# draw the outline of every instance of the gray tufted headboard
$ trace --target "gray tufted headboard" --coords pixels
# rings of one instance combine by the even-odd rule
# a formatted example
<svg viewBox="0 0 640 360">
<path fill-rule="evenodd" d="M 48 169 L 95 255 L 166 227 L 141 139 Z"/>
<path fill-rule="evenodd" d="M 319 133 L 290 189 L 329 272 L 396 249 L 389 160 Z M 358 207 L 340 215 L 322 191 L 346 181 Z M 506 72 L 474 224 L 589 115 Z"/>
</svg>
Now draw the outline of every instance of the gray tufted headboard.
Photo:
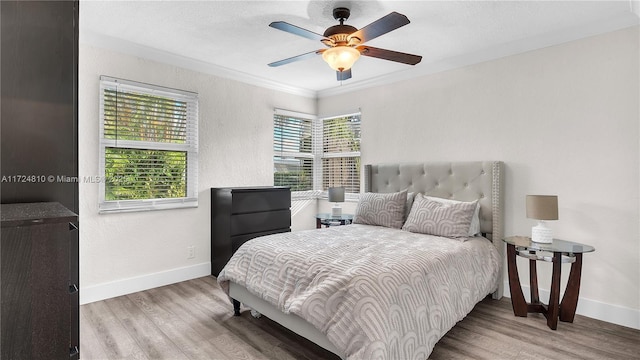
<svg viewBox="0 0 640 360">
<path fill-rule="evenodd" d="M 499 161 L 477 161 L 473 162 L 435 162 L 365 165 L 364 183 L 366 192 L 378 192 L 383 193 L 396 192 L 406 189 L 410 192 L 419 192 L 432 196 L 463 201 L 472 201 L 479 198 L 480 204 L 480 210 L 481 232 L 492 241 L 502 256 L 504 256 L 503 231 L 503 163 Z M 500 280 L 498 289 L 493 295 L 494 299 L 502 297 L 504 283 Z"/>
</svg>

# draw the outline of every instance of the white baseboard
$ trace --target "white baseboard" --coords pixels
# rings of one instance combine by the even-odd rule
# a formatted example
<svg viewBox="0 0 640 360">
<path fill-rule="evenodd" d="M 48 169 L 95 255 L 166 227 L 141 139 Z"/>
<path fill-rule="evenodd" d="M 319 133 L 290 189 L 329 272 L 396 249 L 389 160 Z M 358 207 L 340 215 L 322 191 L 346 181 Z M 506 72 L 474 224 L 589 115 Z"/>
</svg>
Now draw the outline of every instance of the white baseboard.
<svg viewBox="0 0 640 360">
<path fill-rule="evenodd" d="M 144 275 L 101 284 L 80 288 L 80 305 L 111 298 L 154 288 L 209 275 L 211 274 L 211 263 L 207 262 L 191 266 L 173 269 L 161 272 Z"/>
<path fill-rule="evenodd" d="M 640 330 L 640 310 L 605 303 L 581 297 L 579 297 L 576 312 L 577 314 L 611 323 L 628 327 Z M 549 297 L 550 291 L 543 289 L 539 289 L 539 294 L 541 301 L 545 302 Z M 522 284 L 522 290 L 526 300 L 530 302 L 530 286 Z M 510 298 L 510 290 L 508 282 L 504 282 L 504 296 Z"/>
</svg>

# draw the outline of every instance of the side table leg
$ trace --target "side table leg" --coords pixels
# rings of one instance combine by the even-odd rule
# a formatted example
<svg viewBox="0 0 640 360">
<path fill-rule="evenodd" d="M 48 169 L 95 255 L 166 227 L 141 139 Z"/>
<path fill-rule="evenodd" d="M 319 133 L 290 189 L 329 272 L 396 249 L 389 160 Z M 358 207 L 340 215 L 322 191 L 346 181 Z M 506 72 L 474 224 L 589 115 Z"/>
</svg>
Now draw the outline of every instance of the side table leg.
<svg viewBox="0 0 640 360">
<path fill-rule="evenodd" d="M 530 283 L 531 304 L 540 304 L 537 277 L 536 260 L 530 259 L 529 261 Z M 530 253 L 535 254 L 535 251 L 530 251 Z"/>
<path fill-rule="evenodd" d="M 575 253 L 575 262 L 572 263 L 570 273 L 567 284 L 560 307 L 560 320 L 566 322 L 573 322 L 575 315 L 578 299 L 581 277 L 582 257 L 582 253 Z"/>
<path fill-rule="evenodd" d="M 509 282 L 512 306 L 513 307 L 514 315 L 523 317 L 527 317 L 528 309 L 521 287 L 516 262 L 516 254 L 515 245 L 507 244 L 507 259 Z"/>
<path fill-rule="evenodd" d="M 557 330 L 557 325 L 559 313 L 559 301 L 560 285 L 562 252 L 554 252 L 553 261 L 552 281 L 548 307 L 546 315 L 547 319 L 547 325 L 553 330 Z"/>
</svg>

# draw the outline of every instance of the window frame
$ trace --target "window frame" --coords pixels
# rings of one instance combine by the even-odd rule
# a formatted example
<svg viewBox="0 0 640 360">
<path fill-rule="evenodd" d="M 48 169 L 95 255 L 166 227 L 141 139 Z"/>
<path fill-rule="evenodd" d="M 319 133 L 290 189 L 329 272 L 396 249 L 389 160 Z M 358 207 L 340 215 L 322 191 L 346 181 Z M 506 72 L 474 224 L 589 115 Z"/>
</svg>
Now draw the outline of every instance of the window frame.
<svg viewBox="0 0 640 360">
<path fill-rule="evenodd" d="M 197 93 L 111 77 L 102 75 L 100 79 L 99 134 L 99 174 L 98 209 L 101 214 L 108 213 L 188 208 L 198 207 L 198 97 Z M 106 178 L 106 148 L 171 151 L 186 152 L 186 196 L 173 198 L 160 198 L 125 200 L 106 200 L 106 183 L 110 180 Z M 105 137 L 105 90 L 113 90 L 123 92 L 134 92 L 147 95 L 164 97 L 187 103 L 187 109 L 186 134 L 184 143 L 162 142 L 135 140 L 112 139 Z"/>
<path fill-rule="evenodd" d="M 292 199 L 309 199 L 317 197 L 316 186 L 316 177 L 315 170 L 317 166 L 317 158 L 316 154 L 318 145 L 314 135 L 317 117 L 311 114 L 301 113 L 285 110 L 276 109 L 273 120 L 273 135 L 274 151 L 272 159 L 273 159 L 274 171 L 274 185 L 275 183 L 275 179 L 276 157 L 285 158 L 307 159 L 312 160 L 313 165 L 311 171 L 312 180 L 311 181 L 311 189 L 298 191 L 292 190 Z M 305 152 L 283 151 L 282 149 L 280 152 L 276 151 L 276 116 L 283 117 L 288 117 L 304 121 L 308 121 L 310 124 L 311 145 L 309 153 Z M 282 145 L 280 149 L 284 148 Z"/>
<path fill-rule="evenodd" d="M 333 116 L 326 116 L 320 117 L 316 115 L 280 109 L 275 109 L 273 118 L 274 130 L 273 140 L 275 143 L 275 126 L 276 116 L 286 116 L 311 121 L 312 144 L 311 155 L 306 155 L 302 157 L 313 159 L 313 169 L 312 171 L 313 179 L 312 183 L 313 189 L 306 191 L 292 191 L 292 200 L 302 200 L 323 198 L 327 198 L 327 189 L 324 189 L 323 180 L 323 159 L 342 157 L 356 157 L 361 159 L 361 140 L 360 143 L 360 151 L 340 152 L 331 152 L 325 153 L 323 147 L 324 136 L 323 132 L 325 121 L 345 117 L 358 116 L 361 124 L 361 111 L 355 111 Z M 348 192 L 344 195 L 347 200 L 357 200 L 362 189 L 362 166 L 359 166 L 359 193 Z M 275 159 L 278 154 L 293 156 L 299 154 L 288 152 L 276 153 L 274 148 L 273 160 L 274 162 L 274 175 L 275 173 Z"/>
<path fill-rule="evenodd" d="M 358 145 L 359 150 L 355 151 L 324 151 L 324 140 L 325 123 L 332 120 L 344 118 L 358 117 L 358 130 L 361 135 L 361 112 L 358 111 L 334 116 L 327 116 L 319 118 L 320 137 L 318 136 L 322 144 L 320 162 L 320 169 L 321 173 L 319 178 L 320 184 L 320 189 L 326 194 L 324 174 L 325 170 L 324 159 L 344 159 L 349 158 L 356 159 L 358 175 L 358 192 L 349 191 L 347 184 L 340 184 L 345 187 L 345 198 L 349 199 L 355 197 L 357 200 L 357 196 L 362 190 L 362 177 L 361 154 L 361 136 L 359 139 Z"/>
</svg>

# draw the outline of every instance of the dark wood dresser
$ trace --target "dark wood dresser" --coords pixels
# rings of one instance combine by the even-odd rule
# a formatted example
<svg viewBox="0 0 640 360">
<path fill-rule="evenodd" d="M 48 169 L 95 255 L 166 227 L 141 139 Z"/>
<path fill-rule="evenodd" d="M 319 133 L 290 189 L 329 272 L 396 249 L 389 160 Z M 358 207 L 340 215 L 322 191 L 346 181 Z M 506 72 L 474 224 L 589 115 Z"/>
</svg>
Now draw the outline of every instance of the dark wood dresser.
<svg viewBox="0 0 640 360">
<path fill-rule="evenodd" d="M 77 358 L 79 342 L 75 338 L 79 316 L 78 278 L 74 278 L 78 259 L 74 259 L 73 250 L 77 245 L 77 215 L 57 202 L 5 204 L 0 205 L 1 225 L 0 250 L 1 344 L 1 359 L 60 359 Z"/>
<path fill-rule="evenodd" d="M 245 242 L 259 236 L 290 231 L 291 223 L 291 193 L 288 187 L 244 187 L 240 188 L 211 188 L 211 253 L 212 275 L 217 276 L 236 250 Z"/>
</svg>

